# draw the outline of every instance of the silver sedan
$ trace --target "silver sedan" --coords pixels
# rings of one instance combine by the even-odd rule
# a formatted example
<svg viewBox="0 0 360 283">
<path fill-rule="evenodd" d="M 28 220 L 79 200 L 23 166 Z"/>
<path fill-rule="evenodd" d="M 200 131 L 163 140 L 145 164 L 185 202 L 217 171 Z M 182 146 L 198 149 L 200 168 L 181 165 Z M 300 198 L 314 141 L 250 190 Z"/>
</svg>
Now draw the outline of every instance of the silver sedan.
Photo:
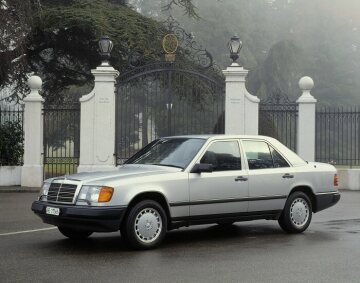
<svg viewBox="0 0 360 283">
<path fill-rule="evenodd" d="M 227 225 L 240 221 L 259 219 L 277 220 L 282 229 L 289 233 L 300 233 L 306 230 L 311 222 L 312 214 L 336 204 L 341 199 L 337 189 L 338 181 L 336 170 L 332 165 L 305 161 L 278 141 L 270 137 L 258 136 L 206 135 L 202 136 L 181 136 L 160 138 L 149 144 L 113 171 L 101 172 L 89 172 L 45 180 L 38 199 L 32 205 L 32 209 L 44 222 L 57 226 L 62 234 L 72 239 L 83 239 L 95 232 L 110 232 L 120 230 L 122 236 L 131 247 L 138 249 L 148 249 L 159 245 L 168 230 L 191 225 L 214 223 L 221 225 Z"/>
</svg>

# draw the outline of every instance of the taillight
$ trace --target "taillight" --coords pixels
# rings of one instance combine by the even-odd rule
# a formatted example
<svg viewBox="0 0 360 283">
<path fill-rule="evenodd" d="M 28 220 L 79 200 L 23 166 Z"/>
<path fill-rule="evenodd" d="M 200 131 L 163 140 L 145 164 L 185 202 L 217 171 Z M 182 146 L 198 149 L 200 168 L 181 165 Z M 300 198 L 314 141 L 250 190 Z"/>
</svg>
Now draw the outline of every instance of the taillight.
<svg viewBox="0 0 360 283">
<path fill-rule="evenodd" d="M 339 182 L 339 178 L 337 174 L 334 174 L 334 179 L 333 180 L 334 186 L 338 186 Z"/>
</svg>

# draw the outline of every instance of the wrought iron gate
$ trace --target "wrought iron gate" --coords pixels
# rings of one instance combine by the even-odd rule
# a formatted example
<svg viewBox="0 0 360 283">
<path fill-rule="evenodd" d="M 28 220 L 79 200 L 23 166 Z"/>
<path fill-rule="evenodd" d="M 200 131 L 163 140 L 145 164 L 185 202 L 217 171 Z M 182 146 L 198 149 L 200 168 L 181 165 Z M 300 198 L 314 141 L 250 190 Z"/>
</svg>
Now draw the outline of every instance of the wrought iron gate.
<svg viewBox="0 0 360 283">
<path fill-rule="evenodd" d="M 259 109 L 259 134 L 269 136 L 277 139 L 291 149 L 295 151 L 296 150 L 297 136 L 297 116 L 298 110 L 297 103 L 290 101 L 286 94 L 282 93 L 282 92 L 278 90 L 271 94 L 263 101 L 261 101 Z"/>
<path fill-rule="evenodd" d="M 44 179 L 69 174 L 76 173 L 79 162 L 80 148 L 80 105 L 65 105 L 58 109 L 59 106 L 48 106 L 43 109 L 44 133 Z"/>
<path fill-rule="evenodd" d="M 143 63 L 140 54 L 130 54 L 129 67 L 118 79 L 117 92 L 116 113 L 116 147 L 117 163 L 120 164 L 141 148 L 158 137 L 173 135 L 224 133 L 224 125 L 225 82 L 221 72 L 216 69 L 211 56 L 207 51 L 198 46 L 191 36 L 178 26 L 178 25 L 171 17 L 162 42 L 164 52 L 158 62 Z M 175 53 L 179 39 L 182 49 Z"/>
</svg>

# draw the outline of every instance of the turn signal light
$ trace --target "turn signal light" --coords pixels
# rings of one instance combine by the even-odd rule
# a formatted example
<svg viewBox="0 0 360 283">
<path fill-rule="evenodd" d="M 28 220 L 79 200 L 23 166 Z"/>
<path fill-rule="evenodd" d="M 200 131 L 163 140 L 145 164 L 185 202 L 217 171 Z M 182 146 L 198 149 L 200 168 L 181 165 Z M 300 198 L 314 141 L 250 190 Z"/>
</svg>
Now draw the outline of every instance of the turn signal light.
<svg viewBox="0 0 360 283">
<path fill-rule="evenodd" d="M 333 183 L 334 181 L 334 186 L 338 186 L 339 182 L 339 178 L 337 174 L 334 175 Z"/>
<path fill-rule="evenodd" d="M 109 202 L 111 200 L 113 193 L 114 189 L 110 187 L 102 187 L 99 194 L 98 201 L 99 202 Z"/>
</svg>

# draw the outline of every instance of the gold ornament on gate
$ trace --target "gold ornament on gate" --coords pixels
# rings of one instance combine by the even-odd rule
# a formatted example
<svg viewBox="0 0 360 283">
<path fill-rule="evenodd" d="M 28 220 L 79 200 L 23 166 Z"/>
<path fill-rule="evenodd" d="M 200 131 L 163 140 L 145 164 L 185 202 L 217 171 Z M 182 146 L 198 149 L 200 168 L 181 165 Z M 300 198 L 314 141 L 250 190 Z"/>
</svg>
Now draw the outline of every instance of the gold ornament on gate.
<svg viewBox="0 0 360 283">
<path fill-rule="evenodd" d="M 162 46 L 165 53 L 165 60 L 169 62 L 173 62 L 175 61 L 176 51 L 178 47 L 179 43 L 177 38 L 176 35 L 171 33 L 164 36 L 162 43 Z"/>
</svg>

